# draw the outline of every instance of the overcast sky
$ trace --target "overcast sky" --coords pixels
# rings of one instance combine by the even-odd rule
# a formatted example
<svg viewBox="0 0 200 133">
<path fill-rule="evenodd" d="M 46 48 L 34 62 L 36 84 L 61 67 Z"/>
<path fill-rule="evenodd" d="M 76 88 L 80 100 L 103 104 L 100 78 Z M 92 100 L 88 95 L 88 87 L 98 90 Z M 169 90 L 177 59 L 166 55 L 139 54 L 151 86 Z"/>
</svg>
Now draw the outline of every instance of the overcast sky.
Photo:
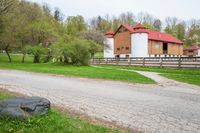
<svg viewBox="0 0 200 133">
<path fill-rule="evenodd" d="M 28 1 L 32 1 L 40 3 L 47 3 L 52 9 L 56 7 L 58 7 L 65 16 L 66 17 L 68 16 L 81 15 L 88 19 L 98 15 L 103 15 L 107 14 L 114 15 L 118 16 L 120 13 L 130 11 L 136 14 L 139 12 L 146 12 L 162 20 L 167 17 L 170 16 L 175 16 L 181 19 L 187 20 L 192 19 L 200 19 L 200 0 L 30 0 Z"/>
</svg>

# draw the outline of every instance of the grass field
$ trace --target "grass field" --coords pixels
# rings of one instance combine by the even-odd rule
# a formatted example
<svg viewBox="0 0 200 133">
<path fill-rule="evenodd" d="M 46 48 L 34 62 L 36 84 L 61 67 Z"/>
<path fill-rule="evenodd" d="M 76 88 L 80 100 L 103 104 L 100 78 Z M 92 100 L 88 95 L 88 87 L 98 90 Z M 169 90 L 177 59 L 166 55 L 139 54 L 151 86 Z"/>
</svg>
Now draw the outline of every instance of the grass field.
<svg viewBox="0 0 200 133">
<path fill-rule="evenodd" d="M 72 117 L 68 115 L 59 112 L 55 109 L 52 109 L 48 114 L 43 116 L 44 117 L 34 117 L 28 120 L 19 120 L 7 118 L 8 119 L 0 119 L 0 133 L 117 133 L 122 132 L 116 129 L 110 129 L 105 127 L 101 125 L 98 125 L 92 124 L 84 120 L 82 120 L 78 118 Z M 7 92 L 0 90 L 0 100 L 8 98 L 15 97 L 14 94 L 11 94 Z"/>
<path fill-rule="evenodd" d="M 9 69 L 22 70 L 36 72 L 48 73 L 55 74 L 61 74 L 67 76 L 73 76 L 89 78 L 104 79 L 109 80 L 113 80 L 129 82 L 134 83 L 147 83 L 145 84 L 155 83 L 154 81 L 137 73 L 131 72 L 126 72 L 118 70 L 110 70 L 97 68 L 90 66 L 76 66 L 60 64 L 50 63 L 46 63 L 34 64 L 32 63 L 32 59 L 31 57 L 27 57 L 25 60 L 25 63 L 21 63 L 21 56 L 19 55 L 11 55 L 13 60 L 12 63 L 8 63 L 7 60 L 7 58 L 5 54 L 0 54 L 0 69 Z"/>
<path fill-rule="evenodd" d="M 161 75 L 166 77 L 172 79 L 183 82 L 196 85 L 200 86 L 200 70 L 194 69 L 178 69 L 162 68 L 153 68 L 141 67 L 125 66 L 119 66 L 105 65 L 101 65 L 101 66 L 114 69 L 118 68 L 132 70 L 144 71 L 157 72 L 161 74 Z"/>
<path fill-rule="evenodd" d="M 96 53 L 94 57 L 97 58 L 103 58 L 103 52 L 100 52 Z"/>
</svg>

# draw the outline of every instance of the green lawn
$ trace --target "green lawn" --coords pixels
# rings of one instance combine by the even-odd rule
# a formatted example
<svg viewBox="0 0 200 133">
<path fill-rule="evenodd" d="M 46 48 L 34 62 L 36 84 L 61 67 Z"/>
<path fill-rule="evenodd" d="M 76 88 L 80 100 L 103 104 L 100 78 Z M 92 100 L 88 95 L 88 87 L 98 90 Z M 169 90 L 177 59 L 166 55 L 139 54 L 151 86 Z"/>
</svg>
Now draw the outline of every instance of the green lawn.
<svg viewBox="0 0 200 133">
<path fill-rule="evenodd" d="M 114 69 L 112 70 L 97 68 L 90 66 L 76 66 L 60 64 L 50 63 L 46 63 L 34 64 L 32 63 L 32 59 L 33 58 L 29 57 L 24 60 L 26 61 L 25 63 L 21 63 L 21 56 L 19 55 L 11 55 L 13 60 L 13 62 L 12 63 L 8 63 L 5 54 L 0 54 L 0 69 L 12 69 L 29 71 L 36 72 L 48 73 L 55 74 L 61 74 L 67 76 L 73 76 L 91 78 L 102 79 L 111 80 L 124 81 L 134 83 L 145 83 L 149 84 L 151 83 L 155 83 L 154 81 L 137 73 L 133 72 L 126 72 Z"/>
<path fill-rule="evenodd" d="M 116 68 L 132 70 L 144 71 L 157 72 L 161 74 L 161 75 L 166 77 L 172 79 L 183 82 L 196 85 L 200 86 L 200 70 L 196 69 L 178 69 L 162 68 L 153 68 L 141 67 L 125 66 L 121 66 L 105 65 L 99 65 L 107 68 L 116 69 Z"/>
<path fill-rule="evenodd" d="M 103 52 L 100 52 L 96 53 L 94 57 L 97 58 L 103 58 Z"/>
<path fill-rule="evenodd" d="M 114 129 L 110 129 L 100 125 L 91 124 L 85 120 L 82 120 L 78 118 L 73 117 L 69 115 L 58 112 L 56 109 L 52 109 L 48 114 L 43 116 L 44 117 L 35 117 L 28 120 L 19 120 L 7 118 L 8 119 L 0 119 L 0 133 L 118 133 L 121 131 Z M 15 97 L 14 95 L 4 91 L 3 92 L 0 88 L 0 100 L 3 99 L 8 98 Z"/>
</svg>

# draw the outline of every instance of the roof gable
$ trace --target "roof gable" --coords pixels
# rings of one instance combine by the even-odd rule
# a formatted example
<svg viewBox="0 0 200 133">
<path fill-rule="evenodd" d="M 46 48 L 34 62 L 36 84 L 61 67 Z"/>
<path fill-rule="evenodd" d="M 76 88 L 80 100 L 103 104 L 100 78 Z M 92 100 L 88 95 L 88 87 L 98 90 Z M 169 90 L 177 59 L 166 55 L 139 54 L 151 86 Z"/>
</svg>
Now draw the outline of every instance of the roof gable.
<svg viewBox="0 0 200 133">
<path fill-rule="evenodd" d="M 114 34 L 114 37 L 118 32 L 122 27 L 123 27 L 129 31 L 131 33 L 134 31 L 132 26 L 126 25 L 122 25 L 124 24 L 120 25 L 120 26 L 116 31 Z"/>
</svg>

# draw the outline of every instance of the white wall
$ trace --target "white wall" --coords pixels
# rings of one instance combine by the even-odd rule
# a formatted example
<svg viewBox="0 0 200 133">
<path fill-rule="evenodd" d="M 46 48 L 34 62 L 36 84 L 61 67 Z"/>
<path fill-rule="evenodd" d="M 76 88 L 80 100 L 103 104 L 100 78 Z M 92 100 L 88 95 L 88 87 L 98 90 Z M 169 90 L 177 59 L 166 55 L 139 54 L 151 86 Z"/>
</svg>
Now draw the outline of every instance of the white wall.
<svg viewBox="0 0 200 133">
<path fill-rule="evenodd" d="M 200 57 L 200 49 L 198 49 L 198 55 L 196 56 Z"/>
<path fill-rule="evenodd" d="M 114 39 L 112 38 L 106 38 L 105 43 L 106 44 L 110 47 L 104 47 L 104 58 L 114 58 L 115 57 L 114 52 Z"/>
<path fill-rule="evenodd" d="M 149 57 L 148 52 L 148 34 L 146 33 L 133 33 L 131 36 L 131 57 Z"/>
</svg>

